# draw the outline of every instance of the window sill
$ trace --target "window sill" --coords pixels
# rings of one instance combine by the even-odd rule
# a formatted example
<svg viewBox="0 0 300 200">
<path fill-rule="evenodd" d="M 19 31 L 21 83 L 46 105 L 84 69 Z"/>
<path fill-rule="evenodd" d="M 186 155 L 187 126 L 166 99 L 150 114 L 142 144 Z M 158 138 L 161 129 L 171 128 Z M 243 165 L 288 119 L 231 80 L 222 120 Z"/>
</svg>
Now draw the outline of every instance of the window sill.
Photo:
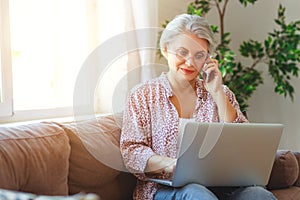
<svg viewBox="0 0 300 200">
<path fill-rule="evenodd" d="M 0 118 L 0 127 L 7 126 L 12 126 L 21 125 L 45 121 L 66 122 L 64 123 L 70 122 L 79 121 L 87 119 L 91 119 L 96 116 L 100 116 L 106 115 L 108 114 L 105 114 L 83 115 L 79 117 L 75 117 L 73 113 L 73 108 L 69 107 L 71 108 L 60 108 L 44 110 L 19 111 L 16 111 L 13 116 L 10 117 Z"/>
</svg>

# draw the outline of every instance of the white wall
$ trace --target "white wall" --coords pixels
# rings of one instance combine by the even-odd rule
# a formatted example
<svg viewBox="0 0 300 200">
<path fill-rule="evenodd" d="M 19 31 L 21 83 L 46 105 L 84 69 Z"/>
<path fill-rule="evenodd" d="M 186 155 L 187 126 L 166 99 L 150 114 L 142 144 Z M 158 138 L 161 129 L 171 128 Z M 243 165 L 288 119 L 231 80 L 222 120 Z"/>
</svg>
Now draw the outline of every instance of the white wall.
<svg viewBox="0 0 300 200">
<path fill-rule="evenodd" d="M 274 93 L 274 84 L 266 71 L 268 66 L 261 64 L 260 67 L 263 72 L 264 78 L 264 84 L 259 87 L 249 101 L 250 106 L 248 112 L 248 117 L 251 122 L 262 122 L 283 123 L 285 126 L 284 132 L 280 144 L 280 149 L 300 150 L 300 78 L 292 80 L 295 91 L 294 102 L 289 99 Z M 228 3 L 227 12 L 225 18 L 225 31 L 231 32 L 231 47 L 238 53 L 237 49 L 240 43 L 251 38 L 255 40 L 262 41 L 266 38 L 268 32 L 271 32 L 276 26 L 273 19 L 277 17 L 277 9 L 280 3 L 286 7 L 286 11 L 287 21 L 296 20 L 300 20 L 300 0 L 294 0 L 285 1 L 281 0 L 261 0 L 256 3 L 245 8 L 237 1 L 232 0 Z M 165 19 L 172 19 L 175 15 L 186 12 L 187 6 L 190 1 L 186 0 L 159 0 L 159 24 L 163 23 Z M 218 24 L 218 16 L 214 9 L 212 10 L 207 17 L 208 21 L 212 24 Z M 247 64 L 250 62 L 237 56 L 237 58 Z"/>
</svg>

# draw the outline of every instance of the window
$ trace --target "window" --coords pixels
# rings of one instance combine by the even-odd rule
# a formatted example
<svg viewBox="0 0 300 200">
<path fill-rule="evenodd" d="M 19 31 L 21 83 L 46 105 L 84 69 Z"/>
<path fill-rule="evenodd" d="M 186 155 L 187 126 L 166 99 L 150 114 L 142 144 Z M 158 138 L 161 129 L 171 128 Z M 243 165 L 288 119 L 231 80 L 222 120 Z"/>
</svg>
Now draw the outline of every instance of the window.
<svg viewBox="0 0 300 200">
<path fill-rule="evenodd" d="M 0 113 L 0 117 L 7 116 L 11 116 L 13 112 L 12 97 L 12 88 L 11 69 L 11 65 L 10 42 L 9 28 L 8 5 L 8 0 L 1 0 L 0 3 L 0 62 Z"/>
<path fill-rule="evenodd" d="M 5 28 L 0 30 L 4 34 L 1 41 L 10 41 L 10 44 L 3 49 L 3 45 L 1 45 L 1 56 L 2 77 L 2 81 L 1 96 L 4 101 L 0 104 L 10 103 L 10 107 L 6 105 L 3 107 L 10 108 L 10 115 L 12 114 L 12 95 L 14 100 L 14 116 L 11 118 L 0 119 L 0 121 L 16 121 L 43 118 L 60 117 L 72 115 L 73 97 L 74 87 L 78 73 L 88 55 L 103 41 L 112 36 L 124 31 L 123 15 L 122 14 L 124 8 L 122 0 L 109 1 L 103 0 L 42 0 L 28 0 L 24 1 L 16 0 L 0 0 L 2 4 L 0 17 L 5 21 Z M 13 82 L 13 87 L 4 89 Z M 112 7 L 115 14 L 112 15 Z M 9 18 L 10 26 L 7 22 Z M 11 62 L 7 58 L 11 57 Z M 126 63 L 126 58 L 122 63 Z M 3 111 L 2 106 L 0 113 Z"/>
<path fill-rule="evenodd" d="M 14 91 L 13 95 L 15 100 L 14 105 L 16 110 L 23 110 L 46 109 L 67 107 L 72 105 L 72 95 L 74 82 L 81 65 L 91 49 L 88 46 L 87 17 L 85 1 L 81 0 L 74 1 L 68 0 L 61 1 L 59 0 L 28 0 L 24 1 L 14 0 L 10 0 L 10 7 L 11 31 L 11 41 L 13 60 L 13 73 Z"/>
</svg>

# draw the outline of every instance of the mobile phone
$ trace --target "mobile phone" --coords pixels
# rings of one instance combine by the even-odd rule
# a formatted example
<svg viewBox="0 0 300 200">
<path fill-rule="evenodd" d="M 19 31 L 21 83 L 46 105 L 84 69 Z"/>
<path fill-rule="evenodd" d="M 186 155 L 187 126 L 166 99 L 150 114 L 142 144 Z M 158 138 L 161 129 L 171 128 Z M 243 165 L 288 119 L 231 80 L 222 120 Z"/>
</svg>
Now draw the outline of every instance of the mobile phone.
<svg viewBox="0 0 300 200">
<path fill-rule="evenodd" d="M 202 72 L 202 77 L 206 83 L 210 82 L 212 76 L 209 75 L 211 74 L 204 72 Z"/>
<path fill-rule="evenodd" d="M 208 73 L 203 71 L 203 74 L 202 75 L 204 79 L 206 82 L 206 83 L 210 82 L 213 78 L 214 77 L 214 73 Z M 204 69 L 208 63 L 205 63 L 203 67 Z M 212 57 L 214 56 L 210 55 L 209 59 L 214 58 Z"/>
</svg>

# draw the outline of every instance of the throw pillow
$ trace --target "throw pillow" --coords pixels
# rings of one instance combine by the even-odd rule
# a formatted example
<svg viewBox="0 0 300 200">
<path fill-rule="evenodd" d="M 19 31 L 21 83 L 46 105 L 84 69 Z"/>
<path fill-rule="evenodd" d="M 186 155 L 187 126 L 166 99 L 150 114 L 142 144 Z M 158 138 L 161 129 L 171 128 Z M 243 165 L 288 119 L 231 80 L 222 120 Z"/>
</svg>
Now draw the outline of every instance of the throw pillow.
<svg viewBox="0 0 300 200">
<path fill-rule="evenodd" d="M 297 179 L 298 178 L 299 168 L 297 160 L 293 153 L 291 151 L 287 151 L 281 150 L 282 151 L 277 151 L 277 152 L 273 166 L 267 188 L 272 190 L 273 189 L 280 189 L 287 188 L 293 185 Z"/>
<path fill-rule="evenodd" d="M 71 148 L 69 176 L 69 191 L 71 195 L 82 191 L 87 192 L 92 192 L 98 194 L 103 199 L 115 199 L 122 198 L 117 180 L 120 171 L 125 170 L 119 148 L 119 139 L 121 130 L 114 115 L 106 115 L 91 119 L 78 122 L 60 124 L 69 136 Z"/>
<path fill-rule="evenodd" d="M 75 195 L 69 196 L 44 196 L 38 195 L 31 193 L 20 192 L 16 191 L 0 189 L 0 199 L 3 200 L 100 200 L 100 199 L 97 195 L 93 194 L 86 194 L 80 193 Z"/>
<path fill-rule="evenodd" d="M 298 162 L 298 166 L 300 167 L 300 156 L 300 152 L 293 152 Z M 299 174 L 297 179 L 294 185 L 296 185 L 296 186 L 300 187 L 300 169 L 299 167 Z"/>
</svg>

